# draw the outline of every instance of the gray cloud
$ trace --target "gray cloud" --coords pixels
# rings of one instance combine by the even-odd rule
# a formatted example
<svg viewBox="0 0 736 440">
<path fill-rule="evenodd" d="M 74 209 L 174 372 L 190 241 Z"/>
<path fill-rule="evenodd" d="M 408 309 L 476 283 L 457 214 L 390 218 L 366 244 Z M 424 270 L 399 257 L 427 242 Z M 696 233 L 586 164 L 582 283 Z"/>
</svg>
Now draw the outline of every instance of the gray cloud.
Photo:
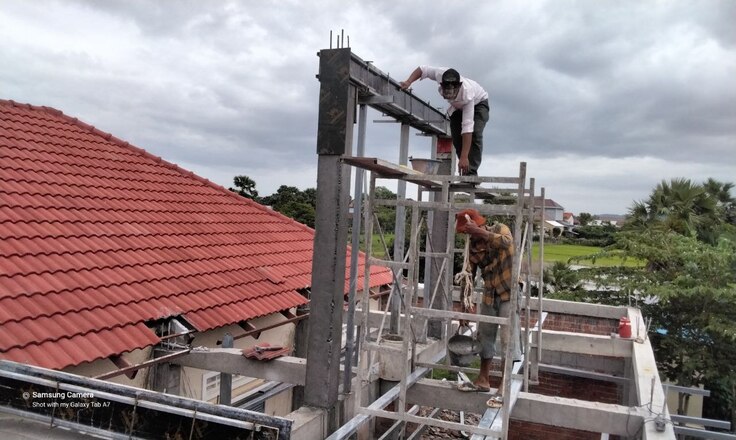
<svg viewBox="0 0 736 440">
<path fill-rule="evenodd" d="M 556 201 L 586 211 L 624 212 L 631 200 L 645 198 L 649 190 L 672 170 L 697 181 L 708 174 L 732 182 L 736 161 L 736 82 L 736 32 L 730 22 L 736 13 L 736 4 L 729 1 L 643 3 L 636 1 L 479 2 L 462 8 L 433 8 L 420 1 L 347 3 L 336 1 L 262 3 L 205 1 L 153 2 L 140 0 L 99 2 L 86 0 L 71 2 L 10 0 L 0 13 L 1 98 L 55 107 L 175 163 L 185 165 L 226 187 L 236 173 L 254 175 L 261 193 L 270 194 L 283 182 L 304 188 L 315 185 L 317 107 L 319 88 L 317 51 L 330 46 L 329 31 L 345 29 L 355 53 L 401 81 L 419 64 L 449 65 L 484 85 L 491 93 L 491 120 L 486 129 L 485 172 L 504 175 L 516 168 L 508 159 L 529 161 L 531 171 L 559 187 L 548 189 L 569 199 Z M 399 137 L 398 124 L 369 124 L 366 153 L 397 161 Z M 433 83 L 417 83 L 413 91 L 436 106 L 444 106 Z M 429 156 L 428 139 L 412 135 L 410 142 L 413 156 Z M 591 187 L 617 200 L 603 206 Z M 614 167 L 637 169 L 628 176 L 610 172 Z M 369 122 L 381 116 L 371 112 Z"/>
</svg>

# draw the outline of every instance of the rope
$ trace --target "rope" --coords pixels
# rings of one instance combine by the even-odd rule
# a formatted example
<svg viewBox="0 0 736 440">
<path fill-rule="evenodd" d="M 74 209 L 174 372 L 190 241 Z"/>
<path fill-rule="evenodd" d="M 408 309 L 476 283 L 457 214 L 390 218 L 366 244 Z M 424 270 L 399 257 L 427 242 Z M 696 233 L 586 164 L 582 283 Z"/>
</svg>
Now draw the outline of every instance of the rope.
<svg viewBox="0 0 736 440">
<path fill-rule="evenodd" d="M 462 270 L 454 276 L 455 283 L 463 286 L 461 293 L 461 297 L 464 311 L 468 311 L 472 309 L 473 305 L 472 296 L 474 286 L 469 257 L 469 252 L 470 238 L 466 235 L 465 239 L 464 260 Z M 466 213 L 465 216 L 468 223 L 472 220 L 470 218 Z"/>
</svg>

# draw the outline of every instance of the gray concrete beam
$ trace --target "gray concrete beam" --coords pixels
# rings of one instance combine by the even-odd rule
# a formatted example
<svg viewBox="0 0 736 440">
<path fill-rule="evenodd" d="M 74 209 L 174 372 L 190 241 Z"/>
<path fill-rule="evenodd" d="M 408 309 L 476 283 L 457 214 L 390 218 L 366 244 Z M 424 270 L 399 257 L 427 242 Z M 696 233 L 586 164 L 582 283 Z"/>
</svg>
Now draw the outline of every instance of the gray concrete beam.
<svg viewBox="0 0 736 440">
<path fill-rule="evenodd" d="M 665 419 L 669 419 L 669 412 L 667 407 L 666 398 L 659 375 L 651 344 L 648 338 L 633 343 L 632 360 L 637 399 L 639 405 L 647 405 L 653 418 L 659 415 Z M 643 431 L 643 440 L 675 439 L 675 434 L 672 423 L 665 423 L 664 432 L 658 432 L 654 423 L 645 423 Z M 636 327 L 637 322 L 640 328 L 632 328 L 632 334 L 638 334 L 646 335 L 646 330 L 640 311 L 634 308 L 629 308 L 628 316 L 632 323 L 632 327 Z"/>
<path fill-rule="evenodd" d="M 648 411 L 640 408 L 548 396 L 530 393 L 519 392 L 511 414 L 512 419 L 568 428 L 626 436 L 632 436 L 641 428 L 644 418 L 649 415 Z M 490 394 L 486 393 L 463 393 L 456 390 L 454 383 L 445 381 L 422 379 L 409 389 L 407 395 L 407 403 L 476 413 L 481 412 L 486 408 L 486 401 Z"/>
<path fill-rule="evenodd" d="M 277 358 L 266 362 L 245 358 L 240 349 L 209 349 L 193 351 L 188 355 L 174 359 L 169 363 L 207 370 L 258 378 L 274 381 L 283 382 L 299 385 L 305 385 L 306 363 L 305 359 L 288 356 Z"/>
<path fill-rule="evenodd" d="M 631 370 L 627 363 L 632 358 L 616 358 L 573 353 L 548 350 L 545 345 L 542 355 L 541 363 L 558 366 L 598 372 L 608 374 L 624 377 L 630 377 L 626 372 Z M 547 342 L 543 340 L 543 345 Z"/>
<path fill-rule="evenodd" d="M 407 390 L 407 403 L 452 410 L 478 413 L 482 413 L 486 408 L 486 402 L 491 395 L 488 393 L 469 393 L 457 391 L 455 382 L 429 379 L 422 379 Z"/>
<path fill-rule="evenodd" d="M 566 301 L 549 299 L 545 298 L 543 305 L 544 311 L 552 313 L 579 315 L 589 317 L 612 319 L 618 320 L 622 317 L 627 315 L 627 307 L 614 306 Z M 538 302 L 532 299 L 531 310 L 538 310 Z"/>
<path fill-rule="evenodd" d="M 553 426 L 596 432 L 612 434 L 626 437 L 633 436 L 641 428 L 644 418 L 637 408 L 609 404 L 520 392 L 518 398 L 511 415 L 513 419 Z"/>
<path fill-rule="evenodd" d="M 632 347 L 633 341 L 606 336 L 547 330 L 543 330 L 543 351 L 547 350 L 571 353 L 624 358 L 632 356 Z M 535 344 L 537 338 L 535 333 L 533 338 Z"/>
</svg>

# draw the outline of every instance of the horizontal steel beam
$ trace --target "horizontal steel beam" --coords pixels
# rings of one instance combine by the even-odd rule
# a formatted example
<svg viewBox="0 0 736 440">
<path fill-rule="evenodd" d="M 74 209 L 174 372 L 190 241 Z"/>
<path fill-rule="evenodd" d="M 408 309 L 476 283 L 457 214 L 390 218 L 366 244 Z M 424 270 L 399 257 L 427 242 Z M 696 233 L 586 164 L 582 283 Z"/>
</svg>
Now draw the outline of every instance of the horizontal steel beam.
<svg viewBox="0 0 736 440">
<path fill-rule="evenodd" d="M 692 428 L 685 427 L 675 426 L 673 431 L 677 434 L 682 434 L 691 437 L 706 439 L 723 440 L 736 440 L 736 435 L 732 434 L 715 432 Z"/>
<path fill-rule="evenodd" d="M 37 385 L 41 384 L 50 389 L 89 390 L 96 396 L 107 396 L 114 395 L 116 401 L 130 400 L 137 401 L 140 407 L 142 401 L 146 401 L 145 406 L 163 405 L 174 408 L 168 412 L 187 410 L 220 418 L 229 419 L 234 423 L 247 422 L 278 430 L 278 438 L 284 440 L 290 438 L 292 421 L 279 417 L 269 416 L 261 413 L 220 405 L 215 405 L 205 402 L 99 380 L 77 375 L 4 360 L 0 360 L 0 378 Z"/>
<path fill-rule="evenodd" d="M 692 387 L 684 387 L 670 384 L 666 383 L 662 385 L 665 392 L 672 391 L 685 394 L 694 395 L 698 395 L 706 397 L 710 397 L 710 390 L 708 390 Z"/>
<path fill-rule="evenodd" d="M 719 420 L 696 417 L 685 416 L 681 415 L 669 415 L 673 422 L 693 424 L 722 429 L 731 430 L 731 422 Z"/>
</svg>

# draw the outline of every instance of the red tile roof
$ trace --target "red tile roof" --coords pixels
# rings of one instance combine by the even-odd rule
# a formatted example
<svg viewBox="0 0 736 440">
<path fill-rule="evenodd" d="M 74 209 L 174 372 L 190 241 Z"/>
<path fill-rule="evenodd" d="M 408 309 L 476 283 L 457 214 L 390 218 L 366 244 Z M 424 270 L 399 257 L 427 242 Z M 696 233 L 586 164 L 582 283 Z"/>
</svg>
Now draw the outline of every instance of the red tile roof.
<svg viewBox="0 0 736 440">
<path fill-rule="evenodd" d="M 563 209 L 563 207 L 553 200 L 551 199 L 546 199 L 545 197 L 544 202 L 544 207 L 547 208 L 559 209 Z M 535 196 L 534 199 L 534 206 L 537 207 L 541 207 L 542 205 L 542 200 L 540 196 Z"/>
<path fill-rule="evenodd" d="M 145 323 L 179 315 L 200 332 L 284 310 L 307 302 L 297 291 L 310 285 L 314 230 L 242 197 L 51 108 L 26 105 L 0 100 L 0 307 L 0 358 L 58 369 L 156 344 L 160 340 Z M 374 267 L 371 278 L 372 287 L 391 282 L 389 270 Z"/>
</svg>

